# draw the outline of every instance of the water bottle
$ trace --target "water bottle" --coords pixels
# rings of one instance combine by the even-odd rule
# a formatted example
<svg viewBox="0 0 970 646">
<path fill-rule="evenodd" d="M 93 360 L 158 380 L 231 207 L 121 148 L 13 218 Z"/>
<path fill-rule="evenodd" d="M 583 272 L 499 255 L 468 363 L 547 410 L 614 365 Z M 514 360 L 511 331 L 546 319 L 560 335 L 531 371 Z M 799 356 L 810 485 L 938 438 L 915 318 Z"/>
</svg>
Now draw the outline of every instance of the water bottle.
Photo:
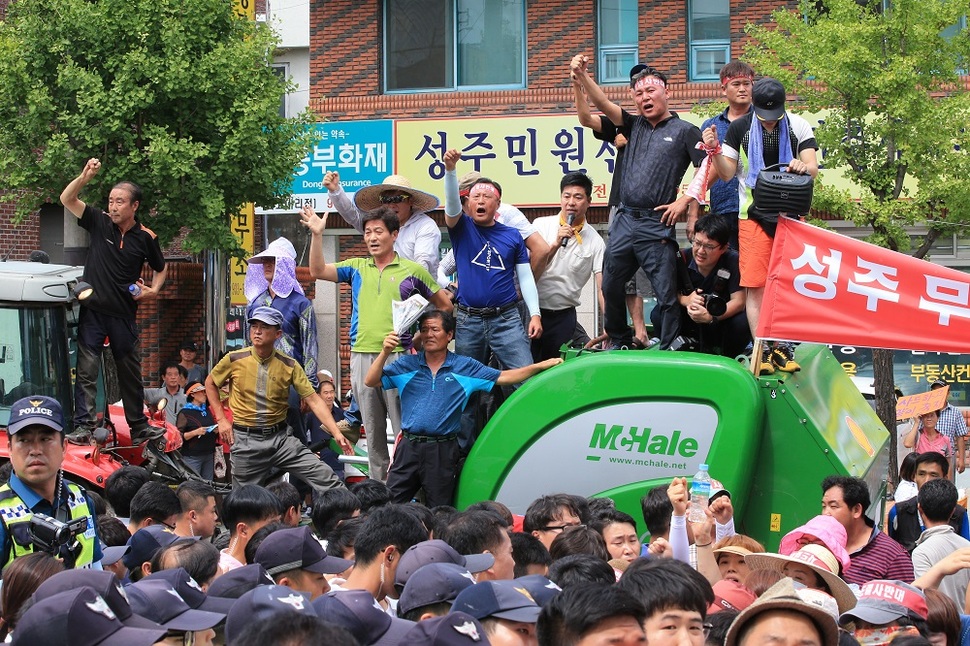
<svg viewBox="0 0 970 646">
<path fill-rule="evenodd" d="M 688 520 L 691 522 L 704 522 L 707 518 L 706 514 L 711 488 L 711 478 L 708 472 L 708 464 L 699 464 L 699 470 L 692 478 L 690 494 L 690 505 L 688 513 Z"/>
<path fill-rule="evenodd" d="M 142 292 L 141 286 L 136 283 L 132 283 L 134 284 L 129 285 L 128 290 L 132 297 L 135 298 L 139 296 Z"/>
</svg>

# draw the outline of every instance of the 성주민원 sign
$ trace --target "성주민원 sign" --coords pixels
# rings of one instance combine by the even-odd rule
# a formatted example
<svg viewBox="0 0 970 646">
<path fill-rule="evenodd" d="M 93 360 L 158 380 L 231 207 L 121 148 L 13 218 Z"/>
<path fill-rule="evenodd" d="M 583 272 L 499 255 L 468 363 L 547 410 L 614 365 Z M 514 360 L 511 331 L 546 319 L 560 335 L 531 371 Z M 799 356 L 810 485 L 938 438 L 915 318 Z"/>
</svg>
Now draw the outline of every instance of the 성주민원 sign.
<svg viewBox="0 0 970 646">
<path fill-rule="evenodd" d="M 544 473 L 542 487 L 548 491 L 568 491 L 585 497 L 628 483 L 693 474 L 707 460 L 718 423 L 718 415 L 714 408 L 705 404 L 677 402 L 638 402 L 606 406 L 584 412 L 551 428 L 535 440 L 510 468 L 496 497 L 513 508 L 526 509 L 535 496 L 536 473 Z M 553 473 L 548 470 L 551 464 L 557 465 Z"/>
<path fill-rule="evenodd" d="M 958 271 L 780 216 L 773 246 L 757 334 L 760 338 L 883 348 L 964 353 L 970 352 L 970 276 Z"/>
</svg>

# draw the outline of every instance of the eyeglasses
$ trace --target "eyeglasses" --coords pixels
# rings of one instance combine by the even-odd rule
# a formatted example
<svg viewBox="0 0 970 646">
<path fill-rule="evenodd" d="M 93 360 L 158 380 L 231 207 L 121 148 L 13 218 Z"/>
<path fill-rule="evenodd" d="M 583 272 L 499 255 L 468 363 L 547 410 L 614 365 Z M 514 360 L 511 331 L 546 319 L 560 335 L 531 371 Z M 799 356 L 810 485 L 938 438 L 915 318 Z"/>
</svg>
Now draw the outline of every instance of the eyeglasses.
<svg viewBox="0 0 970 646">
<path fill-rule="evenodd" d="M 162 525 L 168 529 L 169 530 L 174 532 L 176 528 L 176 526 L 175 525 L 171 525 L 163 521 L 159 520 L 158 523 Z"/>
<path fill-rule="evenodd" d="M 692 242 L 693 248 L 698 249 L 702 249 L 706 251 L 711 252 L 723 246 L 722 244 L 700 243 L 696 240 Z"/>
<path fill-rule="evenodd" d="M 380 195 L 380 203 L 385 204 L 394 204 L 409 200 L 412 197 L 408 194 L 403 194 L 399 195 Z"/>
<path fill-rule="evenodd" d="M 553 526 L 547 526 L 540 528 L 541 531 L 556 532 L 562 532 L 568 528 L 577 528 L 586 529 L 586 525 L 582 524 L 570 525 L 572 524 L 563 524 L 565 525 Z"/>
</svg>

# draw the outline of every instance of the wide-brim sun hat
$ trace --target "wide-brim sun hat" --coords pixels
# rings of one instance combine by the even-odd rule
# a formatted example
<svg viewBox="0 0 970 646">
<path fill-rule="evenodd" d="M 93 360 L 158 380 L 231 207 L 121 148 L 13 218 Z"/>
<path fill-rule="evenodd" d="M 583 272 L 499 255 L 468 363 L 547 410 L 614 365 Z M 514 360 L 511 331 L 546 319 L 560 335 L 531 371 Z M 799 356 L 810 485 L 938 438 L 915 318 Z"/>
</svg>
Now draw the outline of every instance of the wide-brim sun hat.
<svg viewBox="0 0 970 646">
<path fill-rule="evenodd" d="M 437 209 L 440 203 L 437 197 L 429 193 L 415 189 L 406 177 L 399 175 L 392 175 L 385 178 L 381 184 L 369 186 L 358 190 L 355 194 L 354 200 L 357 207 L 364 211 L 372 211 L 382 206 L 380 199 L 382 193 L 386 191 L 402 191 L 412 196 L 409 202 L 414 212 L 425 212 Z"/>
<path fill-rule="evenodd" d="M 808 567 L 820 576 L 828 587 L 831 595 L 837 602 L 840 614 L 846 612 L 856 606 L 857 598 L 851 589 L 838 575 L 838 560 L 828 549 L 821 545 L 809 544 L 789 555 L 770 553 L 751 554 L 745 557 L 745 562 L 751 570 L 764 569 L 773 570 L 784 573 L 785 565 L 789 563 L 797 563 Z"/>
</svg>

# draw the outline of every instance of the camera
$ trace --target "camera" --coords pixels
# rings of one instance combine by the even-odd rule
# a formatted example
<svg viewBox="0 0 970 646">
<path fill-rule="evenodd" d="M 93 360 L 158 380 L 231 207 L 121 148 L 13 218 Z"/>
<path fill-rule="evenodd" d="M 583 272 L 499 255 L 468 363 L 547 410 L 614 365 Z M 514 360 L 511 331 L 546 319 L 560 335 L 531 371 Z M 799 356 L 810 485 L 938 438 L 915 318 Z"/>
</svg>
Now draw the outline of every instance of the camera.
<svg viewBox="0 0 970 646">
<path fill-rule="evenodd" d="M 28 537 L 35 548 L 53 555 L 64 558 L 69 567 L 73 567 L 73 562 L 81 552 L 81 544 L 75 539 L 86 531 L 89 521 L 88 516 L 63 522 L 44 514 L 35 513 L 31 517 L 28 526 Z"/>
<path fill-rule="evenodd" d="M 703 294 L 704 305 L 709 314 L 717 317 L 721 316 L 726 312 L 727 306 L 727 302 L 721 294 L 726 291 L 728 281 L 730 277 L 730 272 L 722 268 L 717 271 L 714 285 L 711 293 Z"/>
</svg>

